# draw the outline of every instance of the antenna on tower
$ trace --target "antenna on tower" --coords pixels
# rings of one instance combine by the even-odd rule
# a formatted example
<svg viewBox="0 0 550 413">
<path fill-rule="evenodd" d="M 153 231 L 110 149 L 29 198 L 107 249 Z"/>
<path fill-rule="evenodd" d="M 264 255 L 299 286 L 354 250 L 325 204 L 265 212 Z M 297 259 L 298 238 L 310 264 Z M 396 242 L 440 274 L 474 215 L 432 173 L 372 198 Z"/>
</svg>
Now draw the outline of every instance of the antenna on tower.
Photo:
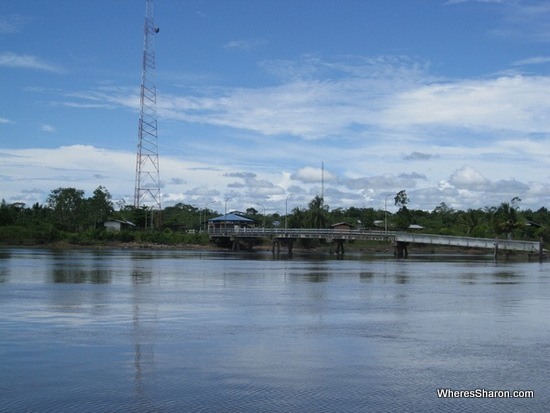
<svg viewBox="0 0 550 413">
<path fill-rule="evenodd" d="M 324 203 L 324 162 L 321 163 L 322 168 L 321 175 L 321 199 Z"/>
<path fill-rule="evenodd" d="M 136 164 L 134 203 L 135 208 L 143 206 L 161 210 L 161 196 L 157 125 L 156 110 L 156 95 L 154 37 L 159 30 L 153 23 L 153 0 L 146 0 L 146 12 L 144 28 L 144 41 L 140 98 L 140 113 L 138 129 L 138 138 Z"/>
</svg>

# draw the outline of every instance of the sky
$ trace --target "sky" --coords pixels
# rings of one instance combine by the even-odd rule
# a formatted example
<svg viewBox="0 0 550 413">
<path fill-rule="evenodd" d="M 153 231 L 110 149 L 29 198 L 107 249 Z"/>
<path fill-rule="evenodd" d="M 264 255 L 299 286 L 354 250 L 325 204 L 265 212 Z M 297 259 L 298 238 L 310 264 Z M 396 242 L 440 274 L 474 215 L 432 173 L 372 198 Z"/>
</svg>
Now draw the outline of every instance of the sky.
<svg viewBox="0 0 550 413">
<path fill-rule="evenodd" d="M 409 208 L 430 211 L 444 203 L 457 211 L 495 206 L 519 196 L 521 209 L 550 207 L 550 1 L 522 0 L 154 0 L 154 20 L 160 31 L 155 36 L 158 136 L 163 207 L 184 203 L 221 212 L 254 208 L 261 213 L 284 213 L 296 207 L 305 208 L 315 196 L 322 196 L 330 209 L 353 207 L 395 210 L 394 194 L 404 189 L 410 199 Z M 62 186 L 83 189 L 88 197 L 99 185 L 109 190 L 116 206 L 132 205 L 135 182 L 145 0 L 2 0 L 0 11 L 0 197 L 7 202 L 44 203 L 51 191 Z"/>
</svg>

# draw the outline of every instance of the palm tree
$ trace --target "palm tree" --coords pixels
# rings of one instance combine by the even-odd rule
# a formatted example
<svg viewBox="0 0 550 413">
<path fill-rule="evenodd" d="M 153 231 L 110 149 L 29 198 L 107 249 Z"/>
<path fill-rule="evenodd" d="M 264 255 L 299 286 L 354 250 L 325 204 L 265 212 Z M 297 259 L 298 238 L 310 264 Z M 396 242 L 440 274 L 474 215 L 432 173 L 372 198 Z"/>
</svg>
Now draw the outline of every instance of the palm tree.
<svg viewBox="0 0 550 413">
<path fill-rule="evenodd" d="M 509 203 L 502 203 L 496 210 L 493 215 L 493 223 L 494 229 L 496 234 L 505 234 L 507 238 L 511 239 L 512 232 L 516 229 L 520 228 L 522 225 L 519 214 L 517 208 L 512 207 Z"/>
<path fill-rule="evenodd" d="M 319 196 L 315 196 L 308 206 L 308 226 L 315 228 L 326 228 L 328 221 L 328 212 L 329 208 L 328 205 L 324 205 L 324 199 Z"/>
<path fill-rule="evenodd" d="M 486 236 L 485 231 L 486 227 L 485 218 L 485 214 L 482 210 L 478 209 L 473 209 L 469 208 L 466 212 L 461 213 L 459 217 L 459 221 L 460 225 L 463 229 L 466 235 L 470 236 L 474 236 L 481 237 Z"/>
</svg>

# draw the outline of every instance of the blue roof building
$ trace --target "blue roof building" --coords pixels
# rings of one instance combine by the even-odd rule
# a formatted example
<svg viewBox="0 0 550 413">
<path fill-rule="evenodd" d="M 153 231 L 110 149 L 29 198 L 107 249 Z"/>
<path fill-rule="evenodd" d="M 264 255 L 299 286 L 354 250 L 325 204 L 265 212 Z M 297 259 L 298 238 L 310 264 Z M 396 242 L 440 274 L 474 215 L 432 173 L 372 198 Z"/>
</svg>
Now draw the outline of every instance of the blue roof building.
<svg viewBox="0 0 550 413">
<path fill-rule="evenodd" d="M 222 215 L 208 220 L 208 224 L 209 228 L 221 228 L 225 226 L 229 227 L 233 227 L 237 226 L 240 228 L 249 228 L 258 226 L 259 221 L 241 214 L 233 212 L 225 215 Z"/>
</svg>

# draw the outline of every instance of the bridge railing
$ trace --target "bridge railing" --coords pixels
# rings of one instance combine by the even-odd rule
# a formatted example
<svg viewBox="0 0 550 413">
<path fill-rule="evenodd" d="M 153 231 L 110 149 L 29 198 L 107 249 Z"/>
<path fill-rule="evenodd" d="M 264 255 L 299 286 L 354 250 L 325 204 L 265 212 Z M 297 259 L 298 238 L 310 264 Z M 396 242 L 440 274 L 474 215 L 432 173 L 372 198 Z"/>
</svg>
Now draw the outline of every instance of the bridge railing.
<svg viewBox="0 0 550 413">
<path fill-rule="evenodd" d="M 393 239 L 396 233 L 392 231 L 362 230 L 319 229 L 303 228 L 248 228 L 230 227 L 222 228 L 209 228 L 209 236 L 230 237 L 266 237 L 289 238 L 309 238 L 332 239 Z"/>
</svg>

